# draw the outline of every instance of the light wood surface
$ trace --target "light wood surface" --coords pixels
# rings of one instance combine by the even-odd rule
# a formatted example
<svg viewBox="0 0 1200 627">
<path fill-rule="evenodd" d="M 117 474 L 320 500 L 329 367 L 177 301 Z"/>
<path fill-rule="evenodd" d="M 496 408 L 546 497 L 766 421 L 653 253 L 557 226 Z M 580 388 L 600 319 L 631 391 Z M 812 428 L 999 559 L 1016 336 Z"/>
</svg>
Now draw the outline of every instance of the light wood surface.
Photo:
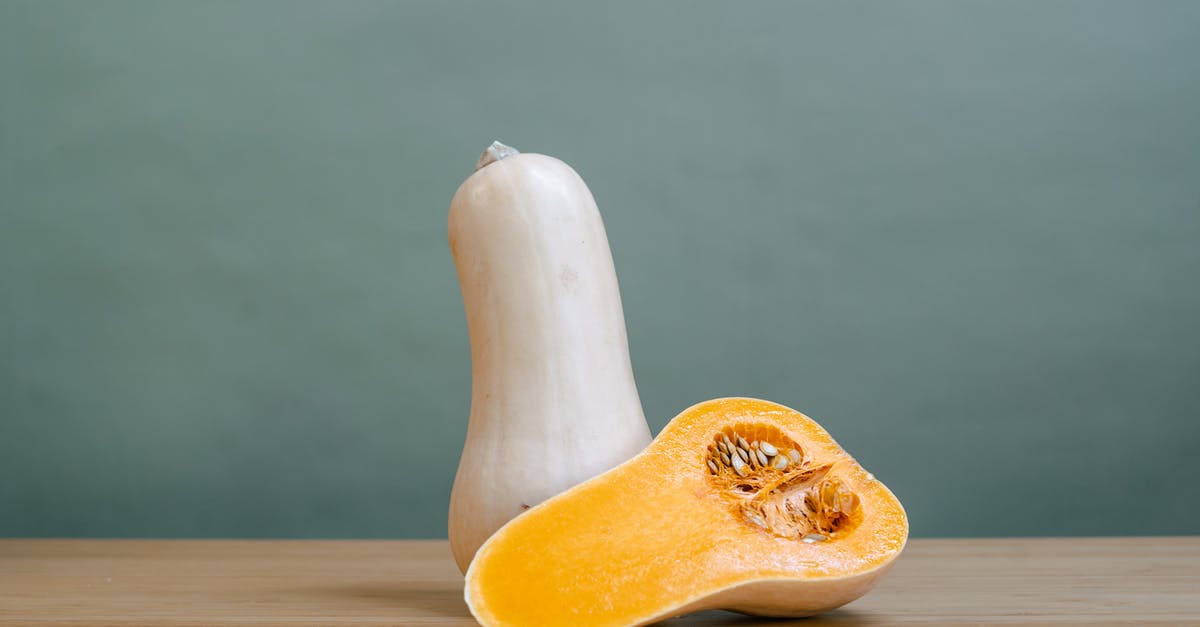
<svg viewBox="0 0 1200 627">
<path fill-rule="evenodd" d="M 462 579 L 453 564 L 446 541 L 218 541 L 142 540 L 0 540 L 0 624 L 135 625 L 474 625 L 462 599 Z M 1200 625 L 1200 537 L 1179 538 L 1003 539 L 913 540 L 885 580 L 869 595 L 824 617 L 799 621 L 761 621 L 771 627 L 878 624 L 978 625 L 983 624 L 1135 624 Z M 715 610 L 668 621 L 664 625 L 756 625 L 760 621 Z"/>
</svg>

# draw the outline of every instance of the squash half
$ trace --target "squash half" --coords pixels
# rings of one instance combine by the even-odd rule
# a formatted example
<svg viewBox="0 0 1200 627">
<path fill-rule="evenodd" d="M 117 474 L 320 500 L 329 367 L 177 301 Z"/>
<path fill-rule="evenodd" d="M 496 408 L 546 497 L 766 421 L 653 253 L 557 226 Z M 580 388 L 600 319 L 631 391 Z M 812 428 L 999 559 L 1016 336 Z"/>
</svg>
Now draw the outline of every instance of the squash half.
<svg viewBox="0 0 1200 627">
<path fill-rule="evenodd" d="M 583 627 L 643 625 L 692 611 L 722 609 L 763 616 L 806 616 L 835 608 L 866 594 L 901 552 L 908 536 L 907 516 L 896 497 L 840 447 L 815 421 L 792 409 L 766 401 L 728 397 L 697 404 L 674 418 L 646 450 L 619 466 L 538 505 L 506 524 L 481 547 L 466 575 L 465 597 L 472 614 L 485 626 L 569 625 Z"/>
</svg>

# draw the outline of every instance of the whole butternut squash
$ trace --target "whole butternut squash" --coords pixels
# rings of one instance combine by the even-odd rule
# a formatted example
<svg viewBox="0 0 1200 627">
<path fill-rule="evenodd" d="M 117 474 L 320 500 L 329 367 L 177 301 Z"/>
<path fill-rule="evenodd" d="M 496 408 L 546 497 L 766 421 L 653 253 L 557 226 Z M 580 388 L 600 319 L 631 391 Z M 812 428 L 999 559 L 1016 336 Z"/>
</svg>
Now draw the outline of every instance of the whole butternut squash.
<svg viewBox="0 0 1200 627">
<path fill-rule="evenodd" d="M 479 546 L 507 521 L 548 498 L 626 461 L 648 445 L 650 437 L 633 376 L 618 285 L 605 231 L 595 200 L 583 180 L 566 163 L 544 155 L 522 154 L 497 142 L 485 151 L 476 170 L 456 191 L 449 211 L 449 242 L 459 277 L 471 343 L 472 389 L 469 425 L 451 496 L 448 535 L 458 567 L 465 572 Z"/>
</svg>

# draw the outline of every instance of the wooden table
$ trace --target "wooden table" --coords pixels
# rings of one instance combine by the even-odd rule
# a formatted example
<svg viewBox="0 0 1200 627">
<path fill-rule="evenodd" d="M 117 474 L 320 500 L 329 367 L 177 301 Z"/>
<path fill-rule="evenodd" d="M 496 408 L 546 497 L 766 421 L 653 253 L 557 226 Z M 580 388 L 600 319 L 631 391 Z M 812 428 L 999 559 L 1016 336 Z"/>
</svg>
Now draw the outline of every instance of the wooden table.
<svg viewBox="0 0 1200 627">
<path fill-rule="evenodd" d="M 135 625 L 474 625 L 462 599 L 462 579 L 452 562 L 446 541 L 202 541 L 138 540 L 0 540 L 0 624 Z M 973 625 L 986 624 L 1129 624 L 1200 625 L 1200 537 L 1172 538 L 1012 539 L 912 540 L 888 577 L 869 595 L 827 616 L 800 621 L 761 621 L 723 612 L 705 612 L 663 623 L 669 625 L 799 626 L 905 624 Z"/>
</svg>

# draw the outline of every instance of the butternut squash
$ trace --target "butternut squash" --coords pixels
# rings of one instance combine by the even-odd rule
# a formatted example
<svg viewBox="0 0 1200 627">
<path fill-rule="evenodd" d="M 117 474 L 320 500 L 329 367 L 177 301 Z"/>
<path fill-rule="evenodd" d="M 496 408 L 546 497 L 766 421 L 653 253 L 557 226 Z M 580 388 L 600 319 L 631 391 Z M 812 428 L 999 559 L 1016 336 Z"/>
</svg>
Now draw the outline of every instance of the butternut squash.
<svg viewBox="0 0 1200 627">
<path fill-rule="evenodd" d="M 448 535 L 457 565 L 465 572 L 478 547 L 508 520 L 548 498 L 629 459 L 649 443 L 650 437 L 633 376 L 617 279 L 603 223 L 589 188 L 567 164 L 546 155 L 522 154 L 497 142 L 485 151 L 475 172 L 456 191 L 449 211 L 449 242 L 459 277 L 471 344 L 472 392 L 468 432 L 451 494 Z"/>
<path fill-rule="evenodd" d="M 465 596 L 472 613 L 484 626 L 568 625 L 586 627 L 642 625 L 692 611 L 719 608 L 763 616 L 805 616 L 838 607 L 864 594 L 887 570 L 907 542 L 907 516 L 895 496 L 842 449 L 815 421 L 792 409 L 762 400 L 728 397 L 697 404 L 674 418 L 646 450 L 618 467 L 554 497 L 511 521 L 483 545 L 466 575 Z"/>
</svg>

